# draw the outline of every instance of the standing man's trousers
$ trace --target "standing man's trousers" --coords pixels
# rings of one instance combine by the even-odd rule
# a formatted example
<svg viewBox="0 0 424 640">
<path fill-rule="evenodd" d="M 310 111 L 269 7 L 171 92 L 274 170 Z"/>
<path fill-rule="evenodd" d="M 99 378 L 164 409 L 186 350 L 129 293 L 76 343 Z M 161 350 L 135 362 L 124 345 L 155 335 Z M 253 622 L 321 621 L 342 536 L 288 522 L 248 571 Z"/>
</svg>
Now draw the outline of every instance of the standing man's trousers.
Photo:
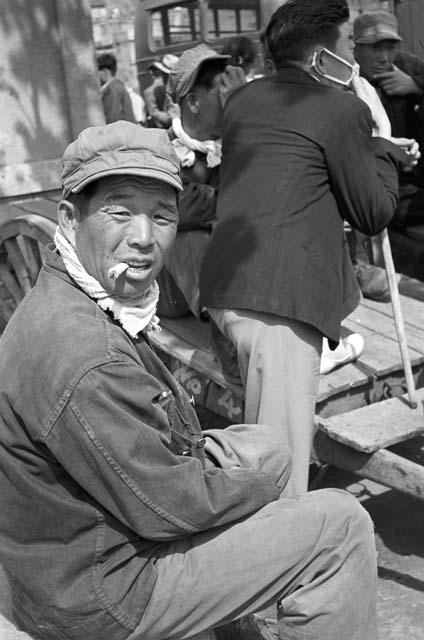
<svg viewBox="0 0 424 640">
<path fill-rule="evenodd" d="M 208 311 L 219 329 L 236 347 L 239 368 L 245 391 L 245 422 L 271 425 L 280 434 L 282 446 L 289 448 L 292 458 L 292 476 L 285 495 L 294 495 L 303 493 L 307 490 L 310 452 L 313 432 L 316 397 L 318 392 L 320 364 L 322 345 L 322 334 L 312 326 L 298 321 L 273 315 L 242 310 L 214 309 Z"/>
</svg>

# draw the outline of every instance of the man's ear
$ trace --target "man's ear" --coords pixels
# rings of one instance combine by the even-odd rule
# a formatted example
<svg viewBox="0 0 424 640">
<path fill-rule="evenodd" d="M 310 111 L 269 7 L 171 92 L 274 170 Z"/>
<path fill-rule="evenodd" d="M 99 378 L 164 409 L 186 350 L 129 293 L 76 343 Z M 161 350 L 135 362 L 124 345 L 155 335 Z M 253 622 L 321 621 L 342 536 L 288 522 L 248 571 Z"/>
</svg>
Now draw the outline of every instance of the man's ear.
<svg viewBox="0 0 424 640">
<path fill-rule="evenodd" d="M 188 107 L 193 114 L 197 114 L 199 112 L 200 106 L 198 97 L 196 93 L 195 92 L 191 92 L 186 96 L 185 100 Z"/>
<path fill-rule="evenodd" d="M 312 52 L 310 61 L 310 65 L 314 64 L 314 68 L 318 73 L 323 75 L 326 73 L 325 62 L 325 56 L 323 55 L 324 47 L 319 47 Z"/>
<path fill-rule="evenodd" d="M 69 242 L 74 246 L 75 242 L 75 233 L 80 221 L 80 213 L 78 209 L 74 204 L 63 198 L 58 205 L 58 221 L 60 229 Z"/>
</svg>

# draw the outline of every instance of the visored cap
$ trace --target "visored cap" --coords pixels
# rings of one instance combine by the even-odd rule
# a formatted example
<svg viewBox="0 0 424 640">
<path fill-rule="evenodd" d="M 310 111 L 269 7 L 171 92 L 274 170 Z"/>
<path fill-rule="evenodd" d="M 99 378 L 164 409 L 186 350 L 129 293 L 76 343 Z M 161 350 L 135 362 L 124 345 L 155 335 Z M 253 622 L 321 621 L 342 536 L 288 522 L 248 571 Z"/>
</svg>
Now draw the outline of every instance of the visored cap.
<svg viewBox="0 0 424 640">
<path fill-rule="evenodd" d="M 398 32 L 398 25 L 396 17 L 391 13 L 384 11 L 373 11 L 364 13 L 356 18 L 353 24 L 353 36 L 355 44 L 374 44 L 379 41 L 386 40 L 403 41 Z"/>
<path fill-rule="evenodd" d="M 167 90 L 173 102 L 178 103 L 184 96 L 188 94 L 195 83 L 201 68 L 206 62 L 213 60 L 223 60 L 223 68 L 226 62 L 230 59 L 230 55 L 223 55 L 219 54 L 207 45 L 203 43 L 193 48 L 185 51 L 180 57 L 177 63 L 171 71 L 168 79 Z"/>
<path fill-rule="evenodd" d="M 64 199 L 71 193 L 79 193 L 88 183 L 109 175 L 133 175 L 157 179 L 166 182 L 178 190 L 183 190 L 179 172 L 179 162 L 166 130 L 150 129 L 125 121 L 119 121 L 107 125 L 92 127 L 83 130 L 75 141 L 68 145 L 63 156 L 62 184 Z"/>
</svg>

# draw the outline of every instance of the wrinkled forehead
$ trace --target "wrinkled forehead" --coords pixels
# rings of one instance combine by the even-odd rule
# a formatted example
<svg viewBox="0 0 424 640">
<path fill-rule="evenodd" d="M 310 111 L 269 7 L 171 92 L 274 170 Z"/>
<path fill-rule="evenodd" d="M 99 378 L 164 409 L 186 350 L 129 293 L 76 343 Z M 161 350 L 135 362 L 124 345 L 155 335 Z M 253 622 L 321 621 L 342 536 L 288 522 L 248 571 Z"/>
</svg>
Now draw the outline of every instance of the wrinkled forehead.
<svg viewBox="0 0 424 640">
<path fill-rule="evenodd" d="M 132 198 L 139 196 L 143 198 L 156 198 L 165 197 L 171 199 L 176 199 L 177 195 L 177 190 L 167 182 L 156 178 L 125 174 L 123 175 L 111 175 L 97 180 L 91 192 L 91 198 L 119 199 Z"/>
</svg>

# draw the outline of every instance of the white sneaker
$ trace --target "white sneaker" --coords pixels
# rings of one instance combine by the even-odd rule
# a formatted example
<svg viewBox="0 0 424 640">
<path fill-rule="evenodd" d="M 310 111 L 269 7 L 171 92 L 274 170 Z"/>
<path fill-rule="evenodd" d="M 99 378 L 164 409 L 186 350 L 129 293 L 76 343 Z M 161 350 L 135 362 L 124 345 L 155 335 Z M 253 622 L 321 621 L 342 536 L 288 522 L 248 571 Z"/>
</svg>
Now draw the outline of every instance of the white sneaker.
<svg viewBox="0 0 424 640">
<path fill-rule="evenodd" d="M 321 358 L 320 369 L 320 374 L 327 374 L 337 367 L 344 365 L 357 359 L 363 351 L 364 347 L 364 339 L 360 334 L 352 333 L 344 339 L 340 339 L 339 345 L 333 351 L 329 349 L 328 342 L 326 338 L 323 339 L 323 349 Z"/>
</svg>

